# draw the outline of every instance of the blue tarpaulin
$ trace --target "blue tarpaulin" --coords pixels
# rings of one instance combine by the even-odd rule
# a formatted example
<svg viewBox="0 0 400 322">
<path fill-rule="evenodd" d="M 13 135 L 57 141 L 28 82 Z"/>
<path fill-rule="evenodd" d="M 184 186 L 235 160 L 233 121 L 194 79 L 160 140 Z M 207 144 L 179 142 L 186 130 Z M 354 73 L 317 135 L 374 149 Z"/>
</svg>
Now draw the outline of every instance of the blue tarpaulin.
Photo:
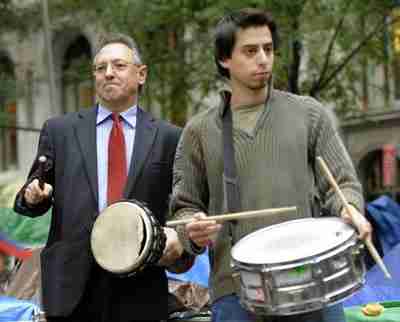
<svg viewBox="0 0 400 322">
<path fill-rule="evenodd" d="M 367 211 L 371 216 L 374 222 L 375 233 L 376 233 L 381 244 L 384 254 L 388 252 L 395 246 L 400 242 L 400 205 L 390 198 L 384 195 L 373 201 L 367 205 Z"/>
<path fill-rule="evenodd" d="M 373 302 L 392 301 L 400 300 L 400 244 L 395 245 L 389 252 L 385 254 L 383 260 L 389 271 L 392 276 L 392 279 L 385 278 L 381 269 L 376 265 L 369 270 L 366 275 L 366 281 L 364 287 L 350 298 L 344 302 L 344 306 L 350 306 L 361 305 Z"/>
<path fill-rule="evenodd" d="M 173 279 L 185 282 L 191 282 L 207 288 L 208 286 L 208 280 L 210 268 L 209 263 L 208 252 L 207 250 L 202 254 L 197 256 L 194 264 L 192 268 L 186 273 L 178 274 L 171 273 L 167 271 L 167 277 Z"/>
<path fill-rule="evenodd" d="M 14 298 L 4 296 L 0 296 L 0 322 L 29 322 L 33 321 L 33 317 L 35 313 L 39 312 L 39 307 L 32 303 L 28 301 L 19 300 Z"/>
<path fill-rule="evenodd" d="M 344 306 L 350 306 L 361 305 L 373 302 L 394 301 L 400 300 L 400 205 L 387 196 L 382 196 L 367 205 L 367 210 L 371 216 L 374 222 L 374 228 L 382 247 L 384 255 L 383 260 L 392 276 L 392 279 L 386 279 L 381 269 L 376 265 L 369 270 L 366 275 L 366 281 L 364 287 L 350 298 L 344 302 Z"/>
</svg>

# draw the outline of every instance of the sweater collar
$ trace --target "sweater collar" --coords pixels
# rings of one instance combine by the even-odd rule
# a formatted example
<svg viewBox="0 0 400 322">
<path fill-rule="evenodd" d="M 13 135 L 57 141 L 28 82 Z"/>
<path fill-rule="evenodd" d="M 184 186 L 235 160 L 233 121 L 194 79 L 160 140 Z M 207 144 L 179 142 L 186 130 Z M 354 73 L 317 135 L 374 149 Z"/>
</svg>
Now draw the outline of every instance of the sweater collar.
<svg viewBox="0 0 400 322">
<path fill-rule="evenodd" d="M 221 86 L 219 90 L 220 99 L 220 103 L 218 107 L 218 115 L 222 118 L 226 110 L 226 109 L 230 107 L 231 93 L 231 89 L 228 84 L 224 82 Z M 273 98 L 274 95 L 273 80 L 272 78 L 268 85 L 268 95 L 265 102 L 265 105 L 267 105 L 269 101 Z"/>
</svg>

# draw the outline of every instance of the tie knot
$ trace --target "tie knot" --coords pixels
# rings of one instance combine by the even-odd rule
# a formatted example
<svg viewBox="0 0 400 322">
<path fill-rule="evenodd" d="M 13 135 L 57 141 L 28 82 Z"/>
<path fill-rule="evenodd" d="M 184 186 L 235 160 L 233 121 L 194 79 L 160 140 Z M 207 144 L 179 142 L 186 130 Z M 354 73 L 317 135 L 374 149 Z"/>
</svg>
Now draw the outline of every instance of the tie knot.
<svg viewBox="0 0 400 322">
<path fill-rule="evenodd" d="M 115 122 L 119 122 L 120 120 L 120 114 L 118 113 L 112 113 L 112 120 Z"/>
</svg>

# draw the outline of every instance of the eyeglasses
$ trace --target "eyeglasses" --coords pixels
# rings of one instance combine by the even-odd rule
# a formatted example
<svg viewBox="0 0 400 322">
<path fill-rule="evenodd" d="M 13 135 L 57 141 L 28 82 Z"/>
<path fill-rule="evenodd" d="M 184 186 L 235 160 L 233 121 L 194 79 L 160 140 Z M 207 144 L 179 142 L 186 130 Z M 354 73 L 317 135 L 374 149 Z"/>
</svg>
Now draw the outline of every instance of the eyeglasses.
<svg viewBox="0 0 400 322">
<path fill-rule="evenodd" d="M 131 65 L 139 66 L 139 64 L 132 63 L 121 60 L 115 60 L 117 61 L 112 61 L 105 63 L 101 63 L 93 66 L 93 72 L 97 74 L 105 74 L 108 68 L 108 65 L 110 65 L 113 71 L 117 72 L 121 72 L 126 70 L 130 64 Z"/>
</svg>

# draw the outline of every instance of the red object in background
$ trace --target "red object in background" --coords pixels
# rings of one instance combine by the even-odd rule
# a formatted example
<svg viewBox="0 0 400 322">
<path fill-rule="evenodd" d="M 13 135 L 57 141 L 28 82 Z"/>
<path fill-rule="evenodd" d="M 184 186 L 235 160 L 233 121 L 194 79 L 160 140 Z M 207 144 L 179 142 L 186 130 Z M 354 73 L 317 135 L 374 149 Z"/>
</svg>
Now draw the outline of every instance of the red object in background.
<svg viewBox="0 0 400 322">
<path fill-rule="evenodd" d="M 395 145 L 391 144 L 384 144 L 383 147 L 382 152 L 383 150 L 382 157 L 382 164 L 383 182 L 382 182 L 384 187 L 393 186 L 395 185 L 396 171 L 396 149 Z"/>
<path fill-rule="evenodd" d="M 24 260 L 28 258 L 32 255 L 32 249 L 28 248 L 25 248 L 24 246 L 17 242 L 8 238 L 4 233 L 0 232 L 0 251 L 8 256 L 13 256 L 18 258 L 22 260 Z"/>
</svg>

